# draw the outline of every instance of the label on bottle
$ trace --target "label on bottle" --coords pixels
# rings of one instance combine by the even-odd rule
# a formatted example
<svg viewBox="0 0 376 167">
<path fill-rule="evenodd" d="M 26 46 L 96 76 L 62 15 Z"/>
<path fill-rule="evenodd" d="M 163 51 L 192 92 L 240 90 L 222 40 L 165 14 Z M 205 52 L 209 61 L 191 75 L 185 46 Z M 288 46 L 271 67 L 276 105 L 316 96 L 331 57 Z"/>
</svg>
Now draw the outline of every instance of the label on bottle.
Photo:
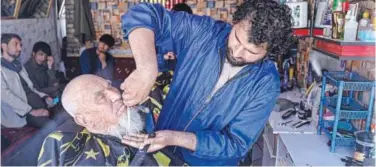
<svg viewBox="0 0 376 167">
<path fill-rule="evenodd" d="M 368 23 L 369 22 L 365 19 L 361 19 L 359 22 L 359 26 L 362 27 L 366 27 Z"/>
</svg>

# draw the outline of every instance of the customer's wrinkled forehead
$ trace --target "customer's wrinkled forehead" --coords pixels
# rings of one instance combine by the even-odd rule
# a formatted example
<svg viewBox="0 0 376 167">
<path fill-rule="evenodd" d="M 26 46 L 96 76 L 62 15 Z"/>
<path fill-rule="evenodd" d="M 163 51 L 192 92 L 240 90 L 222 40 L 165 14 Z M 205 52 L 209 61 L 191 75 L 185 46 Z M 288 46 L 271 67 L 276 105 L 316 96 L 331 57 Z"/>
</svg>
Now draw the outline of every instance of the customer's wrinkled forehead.
<svg viewBox="0 0 376 167">
<path fill-rule="evenodd" d="M 80 95 L 82 95 L 82 98 L 86 100 L 84 101 L 91 102 L 96 99 L 99 96 L 103 96 L 105 90 L 110 88 L 111 86 L 111 82 L 107 80 L 101 79 L 97 79 L 99 80 L 95 80 L 95 82 L 91 81 L 88 81 L 84 83 L 82 89 L 80 89 L 76 92 Z"/>
<path fill-rule="evenodd" d="M 87 103 L 89 99 L 90 100 L 94 99 L 94 96 L 98 93 L 95 93 L 105 90 L 109 83 L 105 80 L 104 79 L 97 76 L 91 75 L 82 75 L 77 77 L 68 83 L 63 93 L 62 99 L 63 103 L 65 101 L 69 104 L 71 105 L 77 103 Z M 82 104 L 76 104 L 79 105 L 84 105 Z"/>
</svg>

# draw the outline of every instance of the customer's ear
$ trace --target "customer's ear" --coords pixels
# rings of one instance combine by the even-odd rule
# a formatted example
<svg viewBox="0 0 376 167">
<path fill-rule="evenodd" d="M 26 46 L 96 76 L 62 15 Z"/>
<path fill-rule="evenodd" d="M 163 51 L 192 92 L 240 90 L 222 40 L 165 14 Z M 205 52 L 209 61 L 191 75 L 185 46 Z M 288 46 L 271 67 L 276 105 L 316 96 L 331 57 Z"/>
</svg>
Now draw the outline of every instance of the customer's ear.
<svg viewBox="0 0 376 167">
<path fill-rule="evenodd" d="M 75 122 L 79 125 L 84 126 L 82 127 L 87 127 L 89 124 L 88 120 L 86 119 L 84 115 L 78 112 L 79 113 L 75 113 L 74 118 Z"/>
</svg>

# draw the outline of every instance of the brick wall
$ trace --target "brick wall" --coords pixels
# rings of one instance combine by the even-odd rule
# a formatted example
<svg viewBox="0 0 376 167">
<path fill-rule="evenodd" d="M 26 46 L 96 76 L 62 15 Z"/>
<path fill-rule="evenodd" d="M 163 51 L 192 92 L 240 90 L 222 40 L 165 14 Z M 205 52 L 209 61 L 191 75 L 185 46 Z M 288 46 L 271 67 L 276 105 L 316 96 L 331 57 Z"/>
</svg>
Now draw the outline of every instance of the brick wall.
<svg viewBox="0 0 376 167">
<path fill-rule="evenodd" d="M 74 1 L 76 0 L 67 0 L 65 1 L 66 13 L 66 26 L 67 32 L 66 30 L 67 36 L 68 45 L 67 52 L 67 56 L 70 57 L 75 57 L 79 56 L 80 43 L 79 42 L 74 36 L 75 31 L 73 23 L 74 23 Z"/>
<path fill-rule="evenodd" d="M 139 2 L 147 2 L 162 3 L 166 5 L 168 0 L 109 0 L 105 1 L 99 0 L 90 0 L 91 2 L 92 13 L 94 24 L 96 31 L 96 37 L 98 38 L 104 33 L 109 33 L 116 37 L 122 37 L 122 33 L 119 27 L 120 21 L 119 16 L 126 12 L 128 8 Z M 237 5 L 241 4 L 244 0 L 186 0 L 186 2 L 192 9 L 194 14 L 201 15 L 207 15 L 219 20 L 223 20 L 228 22 L 232 22 L 232 15 L 235 11 Z M 66 0 L 66 10 L 67 28 L 68 50 L 68 56 L 78 56 L 80 45 L 76 38 L 75 40 L 74 34 L 75 30 L 73 25 L 74 5 L 73 6 L 74 0 Z M 129 49 L 129 45 L 125 40 L 117 47 L 124 50 Z M 170 3 L 174 4 L 173 0 L 170 0 Z"/>
</svg>

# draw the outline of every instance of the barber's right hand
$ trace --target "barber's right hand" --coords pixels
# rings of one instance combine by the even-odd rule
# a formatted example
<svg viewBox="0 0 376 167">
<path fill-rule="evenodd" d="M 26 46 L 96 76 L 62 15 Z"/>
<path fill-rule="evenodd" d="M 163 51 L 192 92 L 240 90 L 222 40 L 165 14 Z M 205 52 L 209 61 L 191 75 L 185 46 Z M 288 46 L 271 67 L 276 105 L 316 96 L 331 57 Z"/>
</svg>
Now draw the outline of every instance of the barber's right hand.
<svg viewBox="0 0 376 167">
<path fill-rule="evenodd" d="M 134 106 L 141 103 L 146 100 L 151 90 L 151 89 L 155 82 L 158 74 L 158 71 L 154 71 L 154 72 L 146 70 L 137 70 L 137 69 L 131 73 L 129 77 L 125 79 L 125 80 L 121 85 L 121 89 L 125 91 L 123 93 L 122 95 L 123 101 L 126 106 Z"/>
<path fill-rule="evenodd" d="M 49 111 L 45 109 L 41 108 L 42 109 L 34 109 L 29 113 L 32 115 L 36 117 L 45 116 L 49 116 Z"/>
</svg>

